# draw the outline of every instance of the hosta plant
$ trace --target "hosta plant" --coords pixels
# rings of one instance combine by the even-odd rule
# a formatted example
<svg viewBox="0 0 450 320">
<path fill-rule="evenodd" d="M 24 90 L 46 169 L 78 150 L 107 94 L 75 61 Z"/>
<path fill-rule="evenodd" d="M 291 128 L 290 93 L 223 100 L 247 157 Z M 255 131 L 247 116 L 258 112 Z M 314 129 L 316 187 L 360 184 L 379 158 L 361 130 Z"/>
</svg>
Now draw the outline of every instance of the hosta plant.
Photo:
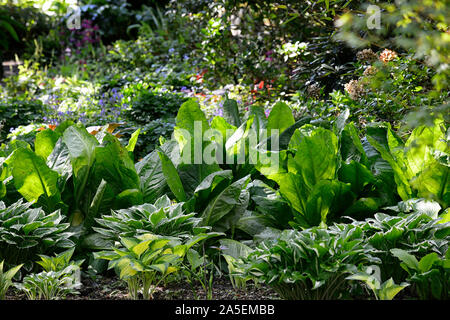
<svg viewBox="0 0 450 320">
<path fill-rule="evenodd" d="M 444 257 L 440 257 L 436 252 L 430 253 L 426 255 L 419 260 L 413 255 L 401 249 L 392 249 L 391 253 L 401 261 L 400 265 L 408 272 L 408 281 L 413 284 L 414 291 L 416 292 L 420 299 L 427 300 L 432 299 L 447 300 L 450 296 L 450 249 L 448 249 Z"/>
<path fill-rule="evenodd" d="M 8 289 L 12 284 L 12 280 L 13 278 L 23 265 L 19 265 L 12 268 L 5 272 L 4 273 L 3 267 L 4 269 L 4 261 L 3 261 L 1 262 L 0 263 L 0 300 L 4 300 L 5 298 L 6 293 Z"/>
<path fill-rule="evenodd" d="M 26 295 L 29 300 L 56 300 L 65 298 L 69 294 L 78 294 L 77 290 L 81 285 L 78 281 L 73 282 L 72 267 L 68 270 L 64 269 L 58 272 L 52 271 L 45 271 L 38 273 L 34 273 L 26 276 L 21 284 L 16 285 L 17 288 L 25 292 Z"/>
<path fill-rule="evenodd" d="M 180 267 L 180 271 L 184 274 L 185 280 L 190 286 L 195 300 L 199 299 L 197 290 L 194 284 L 199 283 L 203 289 L 207 300 L 212 300 L 212 285 L 214 273 L 214 264 L 212 260 L 211 262 L 206 254 L 201 255 L 197 251 L 193 249 L 189 249 L 186 254 L 186 257 Z"/>
<path fill-rule="evenodd" d="M 57 271 L 65 270 L 67 271 L 72 270 L 75 275 L 80 269 L 83 260 L 75 261 L 71 261 L 72 256 L 76 248 L 72 248 L 63 252 L 52 257 L 44 255 L 38 255 L 42 260 L 35 262 L 38 264 L 47 272 L 52 271 L 59 272 Z"/>
<path fill-rule="evenodd" d="M 157 285 L 168 275 L 178 270 L 178 267 L 189 248 L 197 242 L 204 238 L 199 238 L 186 244 L 181 244 L 177 239 L 162 237 L 147 233 L 134 238 L 121 237 L 120 240 L 123 247 L 119 249 L 115 248 L 111 251 L 101 251 L 94 254 L 94 258 L 109 260 L 109 269 L 114 268 L 118 273 L 121 279 L 127 282 L 131 299 L 138 299 L 141 291 L 143 298 L 147 300 L 151 298 Z"/>
<path fill-rule="evenodd" d="M 346 277 L 356 271 L 357 265 L 369 263 L 379 263 L 378 259 L 374 258 L 371 254 L 372 247 L 362 240 L 362 229 L 349 226 L 350 227 L 338 233 L 315 227 L 303 231 L 291 230 L 285 230 L 278 239 L 266 241 L 261 244 L 244 259 L 244 264 L 239 264 L 237 269 L 241 269 L 244 277 L 251 276 L 271 286 L 285 299 L 301 300 L 308 299 L 334 299 L 341 296 L 346 287 Z"/>
<path fill-rule="evenodd" d="M 242 243 L 238 241 L 230 239 L 221 239 L 220 242 L 223 256 L 227 264 L 230 281 L 234 289 L 245 289 L 248 281 L 253 280 L 256 282 L 252 276 L 245 277 L 241 276 L 237 276 L 234 274 L 242 274 L 243 270 L 238 268 L 238 264 L 242 262 L 242 259 L 245 259 L 253 250 L 249 247 Z"/>
<path fill-rule="evenodd" d="M 2 202 L 0 202 L 0 259 L 5 259 L 5 263 L 15 265 L 19 263 L 25 263 L 24 268 L 29 271 L 32 267 L 32 263 L 39 253 L 50 253 L 62 248 L 70 248 L 74 246 L 74 242 L 70 239 L 73 234 L 67 231 L 69 227 L 69 223 L 63 223 L 64 219 L 59 210 L 47 215 L 41 208 L 31 208 L 32 204 L 20 200 L 8 207 Z"/>
<path fill-rule="evenodd" d="M 375 248 L 374 255 L 380 258 L 382 262 L 381 269 L 382 278 L 386 278 L 393 277 L 394 281 L 403 281 L 406 275 L 405 271 L 401 268 L 396 258 L 392 256 L 390 250 L 395 248 L 405 250 L 409 253 L 422 257 L 429 253 L 434 252 L 443 256 L 447 250 L 450 237 L 450 223 L 440 223 L 440 219 L 434 219 L 438 216 L 430 211 L 430 206 L 422 208 L 428 208 L 428 212 L 423 209 L 415 211 L 411 213 L 400 213 L 394 216 L 382 213 L 377 213 L 373 218 L 369 218 L 364 221 L 353 221 L 352 225 L 357 226 L 363 230 L 365 241 Z M 347 228 L 346 224 L 336 224 L 330 228 L 343 229 Z"/>
<path fill-rule="evenodd" d="M 36 262 L 42 267 L 43 271 L 39 273 L 35 273 L 28 275 L 23 279 L 23 283 L 15 285 L 17 288 L 25 292 L 26 296 L 31 300 L 38 300 L 42 299 L 47 300 L 63 299 L 67 294 L 78 294 L 77 289 L 81 286 L 80 277 L 80 267 L 83 261 L 71 261 L 71 258 L 76 248 L 73 248 L 51 257 L 44 255 L 40 255 L 41 260 Z"/>
<path fill-rule="evenodd" d="M 358 272 L 352 275 L 347 277 L 346 279 L 351 280 L 356 280 L 363 281 L 373 292 L 377 300 L 392 300 L 398 293 L 409 285 L 409 283 L 402 282 L 400 285 L 395 284 L 392 278 L 390 278 L 384 282 L 382 282 L 380 268 L 375 265 L 370 265 L 372 266 L 363 267 L 363 271 Z"/>
<path fill-rule="evenodd" d="M 188 238 L 195 234 L 199 234 L 208 230 L 208 227 L 200 227 L 198 224 L 202 219 L 195 217 L 195 213 L 185 214 L 183 208 L 184 203 L 173 203 L 165 194 L 153 204 L 145 204 L 133 206 L 127 209 L 111 210 L 111 215 L 105 215 L 95 220 L 100 227 L 94 227 L 93 230 L 99 233 L 105 240 L 118 241 L 120 237 L 135 237 L 145 233 L 150 233 L 167 236 L 175 236 L 184 238 Z"/>
</svg>

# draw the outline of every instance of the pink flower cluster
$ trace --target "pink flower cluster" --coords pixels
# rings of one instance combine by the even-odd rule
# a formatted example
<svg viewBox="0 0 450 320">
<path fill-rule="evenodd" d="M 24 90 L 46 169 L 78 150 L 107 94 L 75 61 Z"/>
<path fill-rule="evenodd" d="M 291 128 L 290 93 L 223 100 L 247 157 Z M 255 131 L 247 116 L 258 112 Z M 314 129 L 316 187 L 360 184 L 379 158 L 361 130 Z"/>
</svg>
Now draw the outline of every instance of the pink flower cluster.
<svg viewBox="0 0 450 320">
<path fill-rule="evenodd" d="M 66 55 L 71 55 L 66 53 L 75 51 L 77 55 L 80 54 L 82 49 L 86 47 L 90 44 L 95 44 L 100 42 L 100 38 L 99 29 L 98 25 L 93 25 L 93 20 L 84 19 L 81 23 L 81 29 L 71 29 L 68 38 L 68 42 L 65 49 Z M 63 30 L 59 35 L 63 36 L 65 32 Z"/>
<path fill-rule="evenodd" d="M 270 50 L 266 52 L 265 55 L 266 56 L 265 59 L 266 61 L 271 62 L 273 61 L 273 57 L 272 56 L 274 52 L 272 51 L 274 50 Z"/>
<path fill-rule="evenodd" d="M 87 43 L 91 43 L 92 44 L 100 42 L 100 37 L 98 32 L 99 28 L 97 25 L 92 25 L 94 21 L 90 20 L 84 19 L 81 24 L 81 29 L 77 30 L 76 29 L 77 38 L 82 38 L 77 40 L 76 39 L 75 45 L 77 48 L 84 47 Z"/>
</svg>

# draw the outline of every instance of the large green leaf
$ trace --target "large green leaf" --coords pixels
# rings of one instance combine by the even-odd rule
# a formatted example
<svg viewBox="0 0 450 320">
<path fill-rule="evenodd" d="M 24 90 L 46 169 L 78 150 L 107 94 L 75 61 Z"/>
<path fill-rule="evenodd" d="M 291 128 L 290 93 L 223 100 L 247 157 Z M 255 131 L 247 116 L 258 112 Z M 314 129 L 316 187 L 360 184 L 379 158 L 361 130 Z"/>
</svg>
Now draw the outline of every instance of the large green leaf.
<svg viewBox="0 0 450 320">
<path fill-rule="evenodd" d="M 75 125 L 74 121 L 70 120 L 65 120 L 59 124 L 54 130 L 55 132 L 61 136 L 62 136 L 65 130 L 69 127 Z"/>
<path fill-rule="evenodd" d="M 74 178 L 75 196 L 75 206 L 79 206 L 82 197 L 85 191 L 86 184 L 88 183 L 91 171 L 95 158 L 95 147 L 99 144 L 95 137 L 88 133 L 88 132 L 82 125 L 75 125 L 69 127 L 64 131 L 63 140 L 67 147 L 71 161 Z"/>
<path fill-rule="evenodd" d="M 383 159 L 379 152 L 370 144 L 366 137 L 364 137 L 361 142 L 364 149 L 364 151 L 367 156 L 367 162 L 364 162 L 366 166 L 374 175 L 377 180 L 377 188 L 381 199 L 383 199 L 384 203 L 391 204 L 396 203 L 400 200 L 398 194 L 397 190 L 397 186 L 394 175 L 394 171 L 387 161 Z"/>
<path fill-rule="evenodd" d="M 218 183 L 224 179 L 232 180 L 233 176 L 231 170 L 220 170 L 222 171 L 217 171 L 209 175 L 199 184 L 195 190 L 195 194 L 205 190 L 214 189 L 214 187 L 218 185 Z"/>
<path fill-rule="evenodd" d="M 140 162 L 136 163 L 135 168 L 140 180 L 140 189 L 143 194 L 144 202 L 147 203 L 153 203 L 164 194 L 169 191 L 169 190 L 162 168 L 162 163 L 157 150 L 155 150 L 143 158 Z M 169 141 L 160 147 L 166 154 L 170 154 L 173 149 L 179 150 L 176 141 Z"/>
<path fill-rule="evenodd" d="M 179 145 L 181 157 L 182 158 L 181 162 L 187 164 L 199 164 L 203 162 L 203 152 L 205 147 L 212 142 L 203 140 L 206 130 L 210 129 L 208 122 L 204 114 L 195 100 L 190 100 L 181 105 L 176 118 L 176 126 L 174 129 L 174 137 Z"/>
<path fill-rule="evenodd" d="M 306 204 L 308 199 L 309 193 L 308 189 L 300 175 L 289 172 L 273 175 L 270 178 L 277 182 L 280 187 L 280 192 L 283 197 L 289 202 L 293 209 L 299 212 L 306 212 Z"/>
<path fill-rule="evenodd" d="M 364 198 L 360 198 L 348 208 L 345 211 L 343 215 L 352 217 L 359 220 L 373 216 L 373 214 L 377 212 L 382 202 L 379 198 L 370 197 L 366 198 L 362 197 Z"/>
<path fill-rule="evenodd" d="M 348 123 L 345 127 L 341 133 L 340 144 L 340 151 L 342 159 L 345 163 L 349 163 L 352 160 L 359 162 L 365 165 L 368 165 L 368 160 L 362 144 L 358 134 L 357 127 L 352 123 Z"/>
<path fill-rule="evenodd" d="M 5 161 L 11 169 L 14 185 L 20 194 L 29 202 L 36 202 L 42 196 L 48 210 L 53 211 L 60 200 L 60 192 L 58 188 L 58 173 L 48 167 L 45 161 L 42 157 L 38 156 L 31 150 L 27 148 L 20 148 L 15 150 L 11 156 Z"/>
<path fill-rule="evenodd" d="M 288 172 L 287 164 L 288 162 L 288 155 L 287 150 L 275 151 L 268 151 L 262 150 L 258 152 L 258 162 L 254 166 L 260 173 L 270 179 L 275 180 L 275 176 L 277 176 L 280 174 Z"/>
<path fill-rule="evenodd" d="M 196 188 L 194 192 L 195 194 L 197 208 L 205 207 L 208 202 L 208 198 L 213 194 L 217 194 L 218 191 L 220 191 L 231 183 L 233 179 L 233 175 L 231 170 L 221 170 L 212 173 L 202 180 L 200 184 Z"/>
<path fill-rule="evenodd" d="M 430 127 L 426 126 L 417 127 L 410 136 L 405 144 L 391 129 L 389 125 L 370 125 L 367 130 L 369 143 L 374 147 L 389 164 L 393 171 L 398 193 L 404 201 L 415 196 L 416 194 L 420 197 L 429 198 L 437 200 L 445 207 L 450 203 L 450 187 L 448 183 L 449 170 L 448 165 L 448 154 L 449 148 L 446 142 L 447 138 L 445 132 L 442 120 L 437 120 L 434 126 Z"/>
<path fill-rule="evenodd" d="M 284 229 L 289 228 L 289 223 L 292 219 L 292 211 L 289 203 L 282 198 L 278 191 L 258 180 L 254 180 L 250 189 L 251 194 L 251 198 L 255 204 L 255 211 L 269 224 L 273 227 Z"/>
<path fill-rule="evenodd" d="M 351 162 L 347 164 L 344 162 L 338 172 L 339 180 L 351 184 L 352 191 L 357 195 L 363 190 L 365 186 L 376 181 L 376 180 L 371 171 L 369 170 L 362 164 L 351 159 Z"/>
<path fill-rule="evenodd" d="M 312 117 L 308 116 L 304 116 L 288 128 L 284 130 L 281 134 L 279 138 L 279 150 L 283 150 L 287 149 L 292 137 L 296 130 L 309 123 L 312 119 Z"/>
<path fill-rule="evenodd" d="M 440 261 L 440 259 L 437 253 L 435 252 L 428 254 L 421 259 L 418 266 L 420 271 L 424 273 L 425 272 L 429 271 L 432 267 L 434 263 Z"/>
<path fill-rule="evenodd" d="M 114 200 L 114 204 L 113 205 L 114 209 L 128 208 L 137 205 L 141 204 L 144 202 L 142 192 L 138 189 L 126 189 L 117 195 Z"/>
<path fill-rule="evenodd" d="M 194 194 L 197 187 L 209 176 L 209 175 L 222 170 L 218 164 L 207 164 L 203 163 L 201 164 L 181 164 L 177 167 L 179 175 L 187 197 L 192 197 Z"/>
<path fill-rule="evenodd" d="M 221 239 L 220 242 L 222 249 L 222 253 L 230 256 L 236 259 L 242 258 L 246 258 L 253 250 L 249 247 L 238 241 L 230 239 Z"/>
<path fill-rule="evenodd" d="M 450 168 L 437 162 L 428 164 L 428 165 L 425 169 L 421 171 L 419 175 L 411 181 L 411 186 L 418 191 L 417 196 L 424 198 L 430 198 L 435 199 L 441 203 L 444 208 L 450 206 Z"/>
<path fill-rule="evenodd" d="M 35 141 L 35 153 L 40 156 L 47 160 L 48 157 L 52 152 L 60 136 L 59 134 L 54 131 L 50 129 L 46 129 L 37 133 Z"/>
<path fill-rule="evenodd" d="M 393 255 L 399 259 L 407 268 L 408 269 L 415 270 L 419 270 L 419 263 L 415 257 L 404 250 L 396 248 L 390 250 L 392 254 Z"/>
<path fill-rule="evenodd" d="M 295 120 L 293 116 L 292 111 L 288 105 L 282 102 L 279 102 L 274 105 L 269 115 L 267 124 L 267 128 L 269 132 L 268 136 L 271 136 L 271 130 L 277 129 L 279 134 L 280 134 L 284 131 L 291 126 L 295 124 Z"/>
<path fill-rule="evenodd" d="M 249 116 L 253 115 L 254 117 L 253 126 L 254 130 L 258 133 L 258 137 L 260 137 L 262 130 L 266 129 L 267 125 L 267 120 L 263 107 L 254 105 L 250 105 L 249 110 Z"/>
<path fill-rule="evenodd" d="M 410 284 L 406 283 L 402 283 L 398 285 L 394 283 L 393 279 L 391 278 L 389 279 L 383 283 L 381 290 L 379 292 L 379 298 L 382 300 L 391 300 L 402 290 Z"/>
<path fill-rule="evenodd" d="M 186 130 L 190 133 L 192 138 L 194 137 L 196 122 L 200 129 L 202 133 L 208 129 L 209 125 L 205 115 L 200 108 L 198 103 L 193 99 L 191 99 L 181 105 L 176 118 L 176 126 L 175 131 L 177 128 Z"/>
<path fill-rule="evenodd" d="M 407 141 L 405 145 L 405 156 L 407 161 L 406 163 L 410 178 L 414 177 L 429 165 L 436 162 L 434 155 L 434 151 L 450 152 L 450 147 L 447 145 L 445 133 L 441 128 L 443 124 L 443 120 L 436 120 L 435 125 L 431 127 L 427 126 L 421 126 L 414 129 Z"/>
<path fill-rule="evenodd" d="M 233 164 L 243 162 L 248 159 L 249 149 L 249 143 L 248 139 L 250 134 L 255 132 L 252 129 L 252 125 L 254 118 L 253 116 L 250 116 L 248 120 L 245 122 L 238 128 L 235 131 L 232 135 L 226 142 L 225 146 L 227 157 L 227 159 L 234 159 Z M 256 136 L 254 136 L 254 142 L 256 142 Z M 240 155 L 243 158 L 239 158 Z"/>
<path fill-rule="evenodd" d="M 413 196 L 412 191 L 407 178 L 401 166 L 397 162 L 395 158 L 390 153 L 387 145 L 382 145 L 379 141 L 381 140 L 375 138 L 371 136 L 367 136 L 367 139 L 372 146 L 379 152 L 384 160 L 388 162 L 392 169 L 394 174 L 394 178 L 397 185 L 397 191 L 400 196 L 403 200 L 407 200 Z"/>
<path fill-rule="evenodd" d="M 304 213 L 304 217 L 310 226 L 318 226 L 321 222 L 326 223 L 328 215 L 334 214 L 345 211 L 343 209 L 350 205 L 354 199 L 354 195 L 352 194 L 350 185 L 336 180 L 322 180 L 315 186 L 310 195 L 306 204 L 306 210 Z"/>
<path fill-rule="evenodd" d="M 73 172 L 76 178 L 78 179 L 82 178 L 87 170 L 91 167 L 94 162 L 95 156 L 95 147 L 99 144 L 95 137 L 88 132 L 84 127 L 75 125 L 68 128 L 64 131 L 63 138 L 64 142 L 68 148 L 73 168 Z"/>
<path fill-rule="evenodd" d="M 140 185 L 139 178 L 134 165 L 134 161 L 130 157 L 126 148 L 122 146 L 117 138 L 108 133 L 104 138 L 102 145 L 95 147 L 95 175 L 98 179 L 98 181 L 105 180 L 113 186 L 116 190 L 119 193 L 127 189 L 139 189 Z"/>
<path fill-rule="evenodd" d="M 446 208 L 450 203 L 450 170 L 448 162 L 448 156 L 450 149 L 446 135 L 445 130 L 440 127 L 444 125 L 442 120 L 436 120 L 434 127 L 422 126 L 418 127 L 412 132 L 405 145 L 405 170 L 409 176 L 412 187 L 417 190 L 419 197 L 430 198 L 437 200 Z M 443 162 L 439 158 L 441 154 L 443 158 Z"/>
<path fill-rule="evenodd" d="M 170 189 L 175 196 L 177 200 L 184 203 L 187 199 L 180 177 L 174 165 L 168 156 L 162 151 L 158 151 L 158 154 L 161 160 L 162 166 L 162 170 L 165 178 Z"/>
<path fill-rule="evenodd" d="M 240 120 L 239 109 L 236 101 L 232 99 L 226 99 L 223 105 L 223 111 L 224 117 L 227 121 L 229 123 L 237 127 L 239 127 L 241 124 Z"/>
<path fill-rule="evenodd" d="M 51 154 L 47 157 L 47 165 L 53 170 L 57 171 L 62 178 L 64 183 L 65 183 L 72 174 L 72 166 L 69 154 L 69 150 L 63 142 L 61 137 L 56 143 L 53 149 Z"/>
<path fill-rule="evenodd" d="M 242 203 L 240 200 L 242 190 L 246 187 L 250 180 L 250 176 L 247 176 L 233 183 L 222 191 L 220 194 L 211 201 L 203 212 L 201 216 L 202 220 L 202 225 L 212 226 L 236 208 L 236 206 L 240 206 Z"/>
<path fill-rule="evenodd" d="M 288 164 L 289 172 L 301 175 L 306 186 L 312 189 L 320 180 L 329 179 L 334 179 L 336 176 L 336 171 L 338 164 L 338 140 L 336 136 L 332 131 L 322 128 L 317 128 L 311 132 L 311 136 L 305 136 L 300 142 L 297 147 L 297 152 L 294 157 L 288 160 Z"/>
<path fill-rule="evenodd" d="M 213 227 L 215 231 L 221 232 L 225 232 L 231 229 L 231 237 L 234 237 L 235 229 L 240 229 L 252 236 L 255 234 L 260 232 L 263 228 L 256 223 L 256 225 L 254 224 L 255 220 L 254 219 L 243 221 L 243 218 L 246 217 L 246 213 L 252 213 L 247 210 L 249 205 L 250 195 L 248 189 L 244 186 L 237 200 L 237 203 L 231 211 L 216 222 Z"/>
<path fill-rule="evenodd" d="M 245 212 L 239 216 L 239 218 L 234 225 L 235 228 L 240 230 L 246 233 L 250 236 L 254 236 L 259 234 L 264 231 L 268 227 L 273 225 L 262 215 L 258 213 L 249 210 L 245 210 Z"/>
<path fill-rule="evenodd" d="M 226 142 L 227 138 L 231 137 L 232 133 L 237 129 L 237 127 L 230 124 L 222 117 L 218 116 L 214 117 L 211 123 L 211 128 L 216 130 L 220 133 L 222 137 L 222 141 L 215 141 L 220 144 L 224 147 Z"/>
</svg>

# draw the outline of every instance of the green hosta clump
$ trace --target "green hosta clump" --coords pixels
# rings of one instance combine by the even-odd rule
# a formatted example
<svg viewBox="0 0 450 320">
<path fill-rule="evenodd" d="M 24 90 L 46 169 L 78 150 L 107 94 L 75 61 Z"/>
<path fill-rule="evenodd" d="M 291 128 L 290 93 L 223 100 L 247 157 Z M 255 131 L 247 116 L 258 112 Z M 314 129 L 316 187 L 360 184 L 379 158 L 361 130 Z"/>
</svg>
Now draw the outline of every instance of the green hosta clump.
<svg viewBox="0 0 450 320">
<path fill-rule="evenodd" d="M 25 277 L 22 284 L 17 285 L 17 288 L 25 292 L 26 295 L 29 300 L 56 300 L 65 298 L 69 294 L 78 294 L 77 288 L 81 285 L 78 283 L 74 283 L 70 272 L 65 274 L 65 270 L 57 272 L 53 271 L 46 272 L 46 271 L 36 274 L 31 274 Z"/>
<path fill-rule="evenodd" d="M 46 271 L 59 271 L 64 270 L 70 267 L 74 271 L 79 270 L 84 260 L 75 261 L 71 261 L 72 256 L 76 248 L 72 248 L 59 254 L 54 257 L 50 257 L 45 255 L 39 255 L 42 260 L 35 262 L 38 264 Z"/>
<path fill-rule="evenodd" d="M 391 253 L 401 261 L 400 266 L 408 272 L 408 281 L 413 284 L 414 290 L 421 299 L 427 300 L 431 299 L 448 300 L 450 296 L 450 249 L 448 249 L 444 257 L 441 257 L 435 252 L 428 254 L 418 261 L 416 257 L 401 249 L 392 249 Z"/>
<path fill-rule="evenodd" d="M 109 269 L 114 268 L 119 275 L 121 279 L 127 282 L 131 299 L 138 299 L 140 291 L 144 299 L 150 299 L 157 285 L 168 275 L 178 270 L 178 266 L 182 261 L 188 249 L 197 242 L 203 240 L 205 237 L 198 237 L 195 241 L 191 241 L 186 244 L 182 244 L 177 240 L 172 238 L 162 237 L 151 234 L 146 234 L 133 238 L 120 237 L 120 240 L 123 247 L 119 249 L 113 248 L 113 251 L 102 251 L 94 254 L 94 258 L 109 260 Z"/>
<path fill-rule="evenodd" d="M 439 223 L 439 220 L 433 218 L 423 213 L 418 212 L 399 216 L 391 216 L 381 213 L 377 213 L 374 218 L 367 219 L 363 222 L 353 222 L 364 230 L 365 236 L 371 245 L 380 250 L 384 251 L 393 248 L 402 248 L 406 249 L 410 252 L 414 252 L 420 254 L 428 251 L 445 252 L 448 247 L 448 242 L 450 239 L 450 223 Z"/>
<path fill-rule="evenodd" d="M 5 272 L 3 271 L 4 265 L 4 261 L 3 261 L 1 262 L 0 263 L 0 300 L 4 300 L 5 298 L 6 293 L 8 289 L 12 284 L 12 280 L 13 278 L 23 265 L 19 265 L 12 268 Z"/>
<path fill-rule="evenodd" d="M 253 280 L 256 282 L 252 277 L 248 277 L 236 276 L 233 274 L 238 274 L 243 272 L 243 270 L 236 267 L 241 263 L 253 250 L 249 247 L 242 243 L 238 241 L 230 239 L 221 239 L 220 242 L 223 256 L 227 264 L 230 280 L 231 283 L 234 289 L 245 289 L 248 281 Z"/>
<path fill-rule="evenodd" d="M 74 234 L 66 230 L 70 227 L 68 223 L 63 223 L 64 218 L 58 210 L 50 214 L 46 214 L 41 208 L 31 208 L 32 203 L 27 203 L 20 200 L 8 207 L 2 202 L 0 202 L 0 259 L 5 259 L 5 263 L 13 265 L 21 263 L 25 263 L 25 269 L 29 271 L 32 266 L 32 261 L 36 258 L 39 253 L 53 252 L 61 248 L 70 248 L 74 246 L 73 241 L 69 238 Z"/>
<path fill-rule="evenodd" d="M 382 278 L 388 278 L 392 276 L 395 281 L 403 281 L 406 275 L 403 269 L 399 266 L 398 261 L 391 255 L 390 250 L 395 248 L 405 250 L 409 253 L 422 257 L 431 252 L 435 252 L 442 256 L 447 252 L 450 235 L 450 223 L 443 223 L 432 210 L 433 206 L 431 202 L 418 206 L 418 202 L 413 206 L 417 209 L 411 213 L 399 213 L 395 217 L 382 213 L 375 214 L 374 218 L 370 218 L 363 221 L 353 221 L 352 225 L 356 226 L 362 229 L 364 233 L 364 238 L 369 244 L 375 248 L 374 254 L 381 259 L 382 263 L 381 270 Z M 344 224 L 337 224 L 330 228 L 342 230 L 348 227 Z M 405 207 L 405 203 L 401 203 L 399 207 Z"/>
<path fill-rule="evenodd" d="M 25 292 L 26 296 L 31 300 L 38 300 L 42 299 L 47 300 L 52 300 L 63 299 L 69 294 L 78 294 L 77 289 L 81 286 L 80 277 L 80 267 L 83 261 L 70 261 L 75 249 L 73 248 L 53 257 L 42 255 L 40 255 L 41 260 L 37 262 L 45 271 L 28 275 L 24 278 L 22 283 L 16 285 L 17 288 Z"/>
<path fill-rule="evenodd" d="M 202 219 L 195 217 L 195 213 L 185 214 L 183 208 L 183 203 L 173 203 L 165 194 L 153 204 L 136 205 L 127 209 L 116 210 L 112 210 L 110 215 L 105 215 L 95 221 L 102 227 L 94 227 L 93 229 L 105 238 L 109 240 L 116 241 L 121 237 L 133 237 L 149 232 L 156 234 L 167 236 L 175 236 L 185 238 L 191 237 L 194 234 L 198 234 L 207 231 L 209 227 L 200 227 L 198 225 Z"/>
<path fill-rule="evenodd" d="M 283 299 L 334 299 L 339 297 L 346 288 L 346 277 L 356 271 L 359 264 L 374 263 L 379 263 L 379 260 L 371 255 L 372 247 L 362 241 L 363 232 L 360 228 L 351 226 L 341 232 L 335 233 L 327 229 L 313 228 L 301 231 L 293 230 L 285 230 L 278 240 L 270 240 L 259 245 L 244 261 L 243 265 L 238 265 L 238 269 L 244 270 L 241 275 L 245 277 L 252 276 L 274 288 Z"/>
<path fill-rule="evenodd" d="M 195 285 L 197 282 L 201 285 L 204 291 L 207 300 L 212 300 L 212 285 L 214 274 L 214 263 L 209 258 L 207 254 L 200 254 L 197 250 L 189 249 L 186 254 L 186 262 L 182 264 L 180 270 L 185 276 L 185 280 L 190 286 L 195 300 L 199 299 L 198 295 L 198 291 Z"/>
<path fill-rule="evenodd" d="M 356 273 L 346 278 L 346 279 L 351 280 L 358 280 L 362 281 L 371 289 L 375 296 L 376 300 L 392 300 L 400 291 L 409 286 L 409 284 L 404 282 L 400 284 L 395 284 L 392 277 L 382 283 L 380 268 L 377 266 L 373 265 L 371 266 L 364 267 L 362 271 Z"/>
</svg>

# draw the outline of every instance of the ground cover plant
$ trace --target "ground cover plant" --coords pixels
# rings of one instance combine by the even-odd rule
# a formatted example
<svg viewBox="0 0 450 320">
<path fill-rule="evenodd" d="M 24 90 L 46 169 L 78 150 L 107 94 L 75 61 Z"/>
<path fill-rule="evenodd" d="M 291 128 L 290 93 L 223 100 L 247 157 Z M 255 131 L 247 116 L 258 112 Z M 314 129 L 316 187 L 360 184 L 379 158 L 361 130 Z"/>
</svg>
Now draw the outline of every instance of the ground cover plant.
<svg viewBox="0 0 450 320">
<path fill-rule="evenodd" d="M 445 1 L 299 1 L 295 3 L 242 1 L 177 1 L 149 2 L 117 0 L 99 1 L 0 1 L 0 58 L 2 62 L 0 95 L 0 299 L 190 299 L 389 300 L 396 299 L 447 300 L 450 295 L 449 247 L 450 231 L 449 27 L 450 7 Z"/>
</svg>

